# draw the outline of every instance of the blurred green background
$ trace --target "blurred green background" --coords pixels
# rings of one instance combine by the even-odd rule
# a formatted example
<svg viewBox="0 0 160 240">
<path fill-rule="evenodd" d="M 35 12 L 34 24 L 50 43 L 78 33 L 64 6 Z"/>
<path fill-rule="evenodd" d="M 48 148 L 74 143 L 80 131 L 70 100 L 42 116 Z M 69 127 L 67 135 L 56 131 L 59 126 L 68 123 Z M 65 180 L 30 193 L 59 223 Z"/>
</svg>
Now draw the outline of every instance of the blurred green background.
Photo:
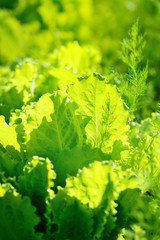
<svg viewBox="0 0 160 240">
<path fill-rule="evenodd" d="M 53 51 L 61 46 L 73 41 L 77 41 L 82 46 L 89 46 L 99 50 L 101 55 L 100 70 L 104 75 L 110 75 L 113 69 L 123 74 L 126 70 L 125 64 L 121 61 L 119 52 L 121 49 L 121 42 L 126 37 L 131 26 L 139 19 L 140 33 L 146 33 L 146 44 L 141 65 L 143 66 L 148 61 L 149 68 L 148 83 L 148 106 L 149 112 L 156 110 L 156 103 L 160 101 L 160 11 L 160 0 L 68 0 L 0 0 L 0 65 L 3 72 L 5 66 L 14 66 L 18 60 L 28 57 L 43 63 L 51 60 L 50 56 Z"/>
</svg>

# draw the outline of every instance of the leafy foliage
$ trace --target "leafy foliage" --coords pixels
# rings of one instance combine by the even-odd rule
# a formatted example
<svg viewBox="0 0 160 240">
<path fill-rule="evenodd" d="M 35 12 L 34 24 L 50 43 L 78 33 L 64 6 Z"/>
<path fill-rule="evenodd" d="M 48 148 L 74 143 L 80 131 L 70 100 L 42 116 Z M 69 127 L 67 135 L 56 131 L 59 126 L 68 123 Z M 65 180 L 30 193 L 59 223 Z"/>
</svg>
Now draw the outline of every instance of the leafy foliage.
<svg viewBox="0 0 160 240">
<path fill-rule="evenodd" d="M 158 1 L 147 1 L 145 10 L 143 6 L 144 1 L 99 1 L 87 0 L 73 1 L 31 0 L 27 1 L 0 1 L 0 20 L 1 26 L 0 35 L 2 47 L 0 63 L 0 192 L 0 239 L 16 240 L 25 239 L 42 240 L 79 240 L 83 239 L 94 240 L 135 240 L 160 240 L 160 232 L 160 115 L 154 103 L 160 98 L 152 94 L 159 87 L 158 78 L 159 69 L 155 69 L 159 62 L 159 58 L 153 50 L 153 44 L 158 47 L 159 32 L 156 28 L 159 24 L 160 19 L 158 14 L 160 9 Z M 144 19 L 139 19 L 142 29 L 137 23 L 132 26 L 128 38 L 122 42 L 121 56 L 122 62 L 117 57 L 116 50 L 120 49 L 120 37 L 125 35 L 129 25 L 137 19 L 137 13 L 144 9 Z M 146 65 L 146 56 L 153 57 L 153 62 Z M 153 83 L 148 84 L 147 76 L 154 79 Z M 109 66 L 114 65 L 114 71 L 109 70 Z M 125 8 L 126 14 L 122 17 Z M 144 39 L 144 30 L 146 34 Z"/>
</svg>

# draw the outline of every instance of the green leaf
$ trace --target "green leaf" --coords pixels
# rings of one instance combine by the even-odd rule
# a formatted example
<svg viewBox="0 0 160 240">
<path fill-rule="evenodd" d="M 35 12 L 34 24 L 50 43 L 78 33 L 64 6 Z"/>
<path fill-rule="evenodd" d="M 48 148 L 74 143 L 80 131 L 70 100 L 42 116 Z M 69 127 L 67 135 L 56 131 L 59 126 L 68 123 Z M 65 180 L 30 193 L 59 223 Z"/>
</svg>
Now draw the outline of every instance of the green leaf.
<svg viewBox="0 0 160 240">
<path fill-rule="evenodd" d="M 5 176 L 8 177 L 18 176 L 22 170 L 25 162 L 24 154 L 22 150 L 22 146 L 19 144 L 18 137 L 16 130 L 16 126 L 8 126 L 4 119 L 4 116 L 0 116 L 0 125 L 1 129 L 0 140 L 0 168 L 2 172 L 5 172 Z"/>
<path fill-rule="evenodd" d="M 105 223 L 106 225 L 109 214 L 114 215 L 115 211 L 116 203 L 114 202 L 118 195 L 118 187 L 117 189 L 118 182 L 117 177 L 115 172 L 114 174 L 111 164 L 103 164 L 99 162 L 95 161 L 90 168 L 83 168 L 82 172 L 80 172 L 76 178 L 68 178 L 66 181 L 66 185 L 65 189 L 68 195 L 73 197 L 74 195 L 78 199 L 84 204 L 88 205 L 89 208 L 93 209 L 94 218 L 93 233 L 93 239 L 99 239 L 104 229 Z M 114 218 L 113 220 L 113 226 L 114 224 Z"/>
<path fill-rule="evenodd" d="M 75 103 L 69 101 L 67 94 L 61 91 L 57 91 L 52 94 L 45 94 L 41 97 L 37 103 L 34 103 L 23 108 L 23 112 L 17 113 L 13 116 L 12 124 L 17 122 L 21 122 L 19 126 L 22 126 L 24 130 L 24 143 L 26 147 L 26 151 L 27 156 L 33 156 L 35 155 L 45 157 L 49 157 L 49 159 L 53 159 L 54 155 L 58 152 L 62 151 L 66 149 L 70 149 L 77 145 L 82 146 L 84 139 L 84 127 L 86 123 L 86 119 L 82 120 L 80 116 L 76 116 L 74 112 L 77 107 Z"/>
<path fill-rule="evenodd" d="M 89 166 L 92 166 L 88 168 L 84 167 L 83 170 L 78 173 L 77 177 L 70 177 L 66 179 L 66 183 L 65 190 L 70 197 L 75 197 L 79 200 L 84 204 L 88 204 L 88 208 L 94 209 L 98 207 L 101 203 L 103 197 L 105 193 L 107 186 L 108 186 L 112 183 L 113 184 L 112 188 L 112 190 L 108 192 L 108 196 L 107 196 L 109 201 L 116 197 L 117 195 L 116 191 L 114 192 L 113 193 L 114 186 L 118 185 L 118 178 L 117 180 L 116 175 L 113 171 L 111 164 L 106 165 L 100 162 L 96 161 L 94 163 Z"/>
<path fill-rule="evenodd" d="M 21 198 L 21 196 L 11 189 L 9 185 L 0 185 L 0 207 L 1 205 L 0 212 L 0 235 L 2 240 L 20 240 L 18 239 L 27 240 L 29 239 L 34 240 L 38 240 L 42 239 L 42 234 L 38 233 L 37 235 L 35 232 L 34 227 L 38 224 L 39 220 L 39 219 L 35 214 L 35 207 L 32 206 L 28 197 Z"/>
<path fill-rule="evenodd" d="M 35 63 L 32 62 L 34 61 L 28 60 L 24 60 L 21 65 L 17 65 L 15 71 L 15 72 L 11 78 L 10 81 L 13 86 L 16 86 L 17 92 L 19 93 L 23 91 L 24 99 L 23 98 L 25 104 L 30 96 L 30 95 L 34 93 L 35 83 L 35 79 L 37 76 L 37 67 Z"/>
<path fill-rule="evenodd" d="M 62 212 L 60 216 L 59 222 L 57 222 L 58 227 L 58 231 L 52 236 L 54 236 L 56 240 L 67 239 L 75 240 L 75 239 L 79 240 L 84 239 L 89 240 L 93 237 L 91 235 L 93 222 L 92 215 L 91 211 L 84 205 L 83 206 L 80 202 L 73 198 L 74 199 L 71 198 L 68 202 L 66 207 L 62 210 Z"/>
<path fill-rule="evenodd" d="M 8 82 L 3 88 L 0 101 L 1 105 L 1 106 L 0 110 L 2 115 L 3 113 L 6 117 L 6 121 L 9 122 L 10 113 L 16 109 L 19 109 L 24 105 L 33 97 L 37 75 L 37 66 L 30 60 L 24 60 L 21 64 L 17 65 L 14 72 L 13 71 L 11 75 Z"/>
<path fill-rule="evenodd" d="M 4 116 L 0 116 L 0 122 L 1 130 L 0 141 L 1 145 L 5 148 L 7 148 L 7 146 L 9 146 L 13 147 L 16 151 L 20 151 L 20 146 L 17 140 L 17 136 L 16 129 L 15 131 L 16 126 L 8 126 L 6 122 L 5 123 L 5 119 Z"/>
<path fill-rule="evenodd" d="M 119 93 L 117 92 L 116 87 L 105 83 L 104 81 L 99 80 L 99 76 L 97 73 L 82 81 L 77 81 L 74 85 L 69 88 L 68 92 L 72 99 L 77 103 L 79 107 L 75 113 L 85 116 L 89 116 L 91 119 L 87 125 L 85 129 L 87 137 L 87 143 L 93 147 L 97 147 L 102 149 L 106 153 L 112 152 L 114 142 L 119 139 L 123 144 L 127 144 L 127 135 L 129 128 L 127 124 L 128 116 L 128 112 L 124 110 L 123 102 Z"/>
<path fill-rule="evenodd" d="M 142 121 L 140 126 L 139 127 L 139 131 L 134 133 L 138 136 L 139 140 L 137 145 L 133 150 L 131 156 L 130 167 L 135 171 L 138 178 L 139 184 L 140 184 L 143 191 L 145 192 L 149 191 L 151 194 L 156 195 L 160 199 L 160 195 L 158 190 L 156 189 L 159 189 L 160 159 L 160 152 L 159 148 L 160 144 L 160 115 L 157 113 L 152 113 L 152 118 L 148 118 Z"/>
<path fill-rule="evenodd" d="M 36 208 L 37 209 L 36 214 L 40 217 L 41 221 L 40 222 L 36 227 L 37 230 L 46 232 L 45 231 L 46 227 L 46 220 L 45 216 L 46 210 L 46 201 L 47 201 L 49 197 L 53 196 L 54 192 L 53 192 L 52 188 L 54 184 L 53 181 L 55 178 L 55 173 L 52 168 L 54 168 L 53 167 L 49 159 L 44 159 L 36 157 L 35 157 L 24 167 L 23 174 L 18 179 L 18 189 L 22 196 L 26 196 L 30 197 L 31 201 L 31 202 Z"/>
<path fill-rule="evenodd" d="M 26 165 L 25 166 L 23 170 L 23 175 L 19 176 L 18 183 L 19 181 L 19 190 L 22 195 L 26 195 L 31 197 L 31 198 L 36 195 L 37 195 L 46 200 L 48 196 L 52 196 L 53 194 L 52 190 L 50 189 L 54 186 L 53 180 L 55 177 L 55 173 L 52 169 L 53 167 L 49 159 L 45 159 L 36 157 L 32 157 L 34 158 Z"/>
<path fill-rule="evenodd" d="M 68 41 L 67 46 L 62 46 L 56 51 L 51 56 L 51 61 L 56 60 L 60 65 L 60 63 L 64 66 L 66 66 L 72 70 L 77 74 L 90 73 L 96 70 L 97 70 L 97 65 L 100 63 L 101 59 L 100 53 L 98 51 L 91 47 L 86 46 L 80 47 L 80 46 L 76 41 L 74 42 L 69 42 Z"/>
</svg>

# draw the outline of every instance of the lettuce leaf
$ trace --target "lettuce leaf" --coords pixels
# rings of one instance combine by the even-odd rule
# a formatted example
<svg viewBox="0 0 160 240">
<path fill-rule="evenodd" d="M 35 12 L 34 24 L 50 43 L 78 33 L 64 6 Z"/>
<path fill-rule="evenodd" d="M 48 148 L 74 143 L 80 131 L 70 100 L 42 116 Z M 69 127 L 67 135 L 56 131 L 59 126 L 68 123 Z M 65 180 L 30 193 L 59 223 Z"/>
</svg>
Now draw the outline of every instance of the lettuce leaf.
<svg viewBox="0 0 160 240">
<path fill-rule="evenodd" d="M 34 103 L 23 108 L 23 111 L 18 113 L 14 115 L 13 119 L 13 123 L 20 122 L 19 127 L 20 131 L 20 125 L 24 130 L 24 143 L 26 147 L 26 153 L 28 157 L 36 155 L 43 157 L 49 157 L 49 159 L 53 159 L 53 158 L 56 153 L 66 149 L 70 149 L 77 145 L 83 145 L 83 138 L 85 137 L 84 128 L 86 121 L 85 119 L 81 119 L 81 117 L 74 114 L 77 107 L 75 103 L 69 101 L 67 94 L 61 91 L 57 91 L 52 94 L 45 94 L 40 98 L 38 102 Z"/>
<path fill-rule="evenodd" d="M 78 81 L 73 85 L 69 86 L 68 92 L 71 98 L 77 103 L 79 107 L 76 112 L 78 114 L 82 116 L 87 116 L 91 118 L 85 129 L 87 137 L 87 143 L 94 147 L 99 147 L 103 152 L 107 153 L 111 152 L 113 148 L 113 143 L 117 140 L 121 140 L 123 144 L 127 144 L 128 139 L 127 138 L 127 134 L 129 130 L 129 126 L 127 125 L 128 117 L 128 112 L 124 110 L 123 102 L 120 96 L 115 87 L 105 83 L 103 76 L 96 73 L 92 75 L 87 79 L 83 78 L 83 81 Z"/>
<path fill-rule="evenodd" d="M 33 207 L 28 197 L 21 198 L 21 196 L 13 190 L 12 189 L 10 185 L 0 185 L 0 207 L 1 205 L 0 212 L 0 235 L 2 240 L 8 239 L 9 240 L 14 240 L 12 239 L 19 240 L 19 239 L 26 240 L 30 239 L 33 240 L 41 240 L 42 238 L 42 234 L 40 233 L 35 233 L 34 227 L 38 224 L 39 220 L 35 213 L 35 207 Z"/>
</svg>

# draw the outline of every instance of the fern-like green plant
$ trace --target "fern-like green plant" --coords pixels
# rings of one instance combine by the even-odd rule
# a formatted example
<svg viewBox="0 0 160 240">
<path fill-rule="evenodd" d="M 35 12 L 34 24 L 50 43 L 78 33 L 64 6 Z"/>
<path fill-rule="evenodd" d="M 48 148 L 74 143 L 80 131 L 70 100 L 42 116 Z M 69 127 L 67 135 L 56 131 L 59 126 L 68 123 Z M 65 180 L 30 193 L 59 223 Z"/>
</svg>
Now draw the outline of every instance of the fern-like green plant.
<svg viewBox="0 0 160 240">
<path fill-rule="evenodd" d="M 129 38 L 124 39 L 122 43 L 121 57 L 122 61 L 126 64 L 128 68 L 128 72 L 122 76 L 121 77 L 121 78 L 123 82 L 123 89 L 124 97 L 127 103 L 130 108 L 130 112 L 132 116 L 132 118 L 134 118 L 133 113 L 139 108 L 139 104 L 140 98 L 144 93 L 147 87 L 146 80 L 147 80 L 148 72 L 148 67 L 147 63 L 146 66 L 142 67 L 141 60 L 142 62 L 143 55 L 143 51 L 146 43 L 145 40 L 145 34 L 141 35 L 140 33 L 139 35 L 139 29 L 138 20 L 132 27 L 129 32 Z"/>
</svg>

